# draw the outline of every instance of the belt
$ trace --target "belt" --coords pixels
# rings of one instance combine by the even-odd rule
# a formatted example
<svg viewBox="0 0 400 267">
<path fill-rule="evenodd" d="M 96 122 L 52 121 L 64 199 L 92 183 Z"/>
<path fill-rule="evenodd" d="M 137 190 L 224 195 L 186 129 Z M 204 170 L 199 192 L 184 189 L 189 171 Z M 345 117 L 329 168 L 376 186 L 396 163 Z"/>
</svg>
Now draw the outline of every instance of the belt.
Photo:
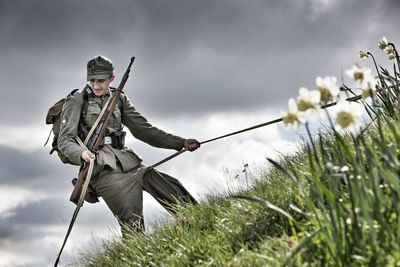
<svg viewBox="0 0 400 267">
<path fill-rule="evenodd" d="M 104 144 L 107 145 L 112 145 L 112 138 L 109 136 L 105 136 L 104 140 Z"/>
</svg>

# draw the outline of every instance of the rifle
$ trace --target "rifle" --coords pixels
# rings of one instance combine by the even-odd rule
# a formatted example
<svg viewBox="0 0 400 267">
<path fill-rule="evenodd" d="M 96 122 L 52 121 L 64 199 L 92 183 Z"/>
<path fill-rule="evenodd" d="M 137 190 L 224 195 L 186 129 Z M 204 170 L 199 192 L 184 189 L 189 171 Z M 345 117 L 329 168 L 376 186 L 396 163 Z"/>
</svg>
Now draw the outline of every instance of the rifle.
<svg viewBox="0 0 400 267">
<path fill-rule="evenodd" d="M 136 57 L 132 57 L 129 64 L 127 69 L 123 76 L 121 81 L 119 85 L 115 91 L 104 113 L 92 134 L 87 143 L 87 147 L 92 153 L 97 154 L 98 149 L 102 145 L 106 132 L 108 125 L 115 107 L 118 101 L 125 84 L 129 77 L 130 69 Z M 78 203 L 82 190 L 88 171 L 89 167 L 89 163 L 85 162 L 81 167 L 78 176 L 78 178 L 74 186 L 74 188 L 70 198 L 70 201 L 78 205 Z"/>
</svg>

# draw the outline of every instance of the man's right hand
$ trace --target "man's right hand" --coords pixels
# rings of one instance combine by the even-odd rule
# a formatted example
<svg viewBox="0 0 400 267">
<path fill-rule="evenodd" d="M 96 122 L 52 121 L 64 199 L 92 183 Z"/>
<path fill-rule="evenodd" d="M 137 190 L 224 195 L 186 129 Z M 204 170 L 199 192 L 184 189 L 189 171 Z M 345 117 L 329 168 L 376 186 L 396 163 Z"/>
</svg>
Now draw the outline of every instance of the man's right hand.
<svg viewBox="0 0 400 267">
<path fill-rule="evenodd" d="M 95 154 L 94 154 L 90 151 L 88 150 L 86 150 L 82 152 L 81 157 L 85 162 L 89 162 L 91 159 L 95 159 Z"/>
<path fill-rule="evenodd" d="M 200 142 L 195 139 L 185 139 L 184 142 L 184 148 L 188 150 L 189 151 L 193 151 L 199 148 L 200 146 Z"/>
</svg>

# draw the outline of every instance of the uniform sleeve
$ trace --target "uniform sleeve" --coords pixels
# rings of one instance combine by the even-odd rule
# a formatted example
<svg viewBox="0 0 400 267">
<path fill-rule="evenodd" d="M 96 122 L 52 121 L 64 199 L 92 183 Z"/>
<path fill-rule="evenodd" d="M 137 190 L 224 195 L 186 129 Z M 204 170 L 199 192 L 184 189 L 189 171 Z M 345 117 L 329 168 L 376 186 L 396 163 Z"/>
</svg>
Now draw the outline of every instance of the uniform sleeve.
<svg viewBox="0 0 400 267">
<path fill-rule="evenodd" d="M 81 116 L 81 111 L 83 102 L 83 98 L 81 93 L 77 93 L 72 96 L 67 98 L 62 110 L 60 131 L 58 139 L 58 148 L 73 164 L 77 165 L 81 165 L 81 154 L 85 149 L 80 146 L 75 140 L 76 135 L 77 137 L 79 121 Z"/>
<path fill-rule="evenodd" d="M 128 128 L 135 138 L 136 138 L 153 146 L 162 148 L 180 150 L 183 148 L 184 140 L 183 138 L 166 132 L 156 127 L 151 125 L 134 107 L 131 102 L 126 95 L 123 95 L 123 102 L 122 123 Z"/>
</svg>

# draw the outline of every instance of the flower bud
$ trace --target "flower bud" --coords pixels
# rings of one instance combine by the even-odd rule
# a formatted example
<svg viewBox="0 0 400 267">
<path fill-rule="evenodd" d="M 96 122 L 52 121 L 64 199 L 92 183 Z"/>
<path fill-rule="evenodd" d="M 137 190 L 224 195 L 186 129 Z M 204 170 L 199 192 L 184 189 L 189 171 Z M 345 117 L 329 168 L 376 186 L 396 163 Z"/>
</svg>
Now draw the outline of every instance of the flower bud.
<svg viewBox="0 0 400 267">
<path fill-rule="evenodd" d="M 360 50 L 359 53 L 360 58 L 368 58 L 368 53 L 366 51 L 362 50 Z"/>
</svg>

